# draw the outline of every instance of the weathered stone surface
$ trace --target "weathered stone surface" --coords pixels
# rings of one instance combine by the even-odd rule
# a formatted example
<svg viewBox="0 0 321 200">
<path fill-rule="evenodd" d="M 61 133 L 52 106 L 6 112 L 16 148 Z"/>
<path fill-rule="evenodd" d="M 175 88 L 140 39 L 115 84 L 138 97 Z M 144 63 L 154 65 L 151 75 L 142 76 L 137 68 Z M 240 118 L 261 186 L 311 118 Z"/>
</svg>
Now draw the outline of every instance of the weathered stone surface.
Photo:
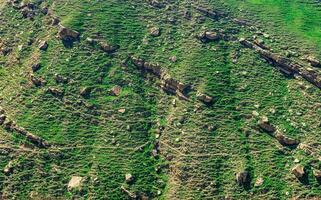
<svg viewBox="0 0 321 200">
<path fill-rule="evenodd" d="M 115 86 L 110 90 L 110 94 L 114 96 L 119 96 L 122 90 L 123 89 L 119 86 Z"/>
<path fill-rule="evenodd" d="M 156 27 L 152 27 L 150 30 L 150 35 L 155 37 L 160 36 L 161 33 L 160 28 Z"/>
<path fill-rule="evenodd" d="M 73 41 L 78 39 L 80 35 L 80 33 L 71 29 L 65 27 L 61 25 L 60 25 L 58 34 L 61 39 L 64 40 L 69 41 Z"/>
<path fill-rule="evenodd" d="M 221 35 L 219 33 L 210 31 L 207 31 L 200 33 L 198 37 L 201 41 L 206 42 L 219 40 L 221 37 Z"/>
<path fill-rule="evenodd" d="M 299 179 L 303 178 L 305 175 L 305 171 L 304 166 L 303 166 L 299 164 L 297 165 L 296 166 L 292 168 L 292 173 Z"/>
<path fill-rule="evenodd" d="M 47 41 L 40 41 L 39 45 L 39 49 L 45 51 L 47 50 L 48 46 L 48 45 Z"/>
<path fill-rule="evenodd" d="M 7 174 L 7 176 L 13 173 L 14 168 L 13 164 L 14 166 L 13 161 L 10 161 L 5 167 L 3 171 L 6 176 Z"/>
<path fill-rule="evenodd" d="M 82 186 L 84 179 L 83 177 L 77 176 L 72 176 L 72 177 L 68 184 L 68 190 L 76 189 L 80 189 Z"/>
<path fill-rule="evenodd" d="M 280 133 L 276 133 L 275 137 L 280 143 L 281 144 L 285 146 L 291 146 L 298 145 L 299 143 L 299 141 L 288 137 Z"/>
<path fill-rule="evenodd" d="M 1 114 L 0 117 L 0 125 L 3 125 L 6 119 L 6 115 L 5 114 Z"/>
<path fill-rule="evenodd" d="M 200 93 L 196 93 L 198 94 L 196 95 L 198 100 L 199 100 L 207 104 L 209 104 L 213 103 L 213 97 Z"/>
<path fill-rule="evenodd" d="M 261 186 L 264 182 L 264 179 L 261 177 L 259 177 L 255 182 L 254 186 L 257 187 Z"/>
<path fill-rule="evenodd" d="M 236 180 L 238 184 L 244 186 L 249 184 L 251 180 L 250 175 L 248 171 L 243 171 L 236 174 Z"/>
</svg>

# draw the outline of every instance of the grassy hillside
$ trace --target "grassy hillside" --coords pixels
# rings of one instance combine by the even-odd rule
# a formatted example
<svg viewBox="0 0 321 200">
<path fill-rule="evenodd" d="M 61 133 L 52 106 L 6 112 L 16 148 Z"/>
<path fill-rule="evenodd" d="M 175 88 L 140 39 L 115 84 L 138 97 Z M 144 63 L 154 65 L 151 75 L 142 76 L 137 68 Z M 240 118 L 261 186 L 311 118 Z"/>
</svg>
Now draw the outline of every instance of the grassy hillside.
<svg viewBox="0 0 321 200">
<path fill-rule="evenodd" d="M 8 1 L 0 0 L 0 82 L 0 105 L 8 118 L 24 129 L 48 142 L 51 147 L 41 148 L 16 131 L 10 130 L 3 125 L 0 129 L 0 199 L 292 199 L 306 199 L 321 198 L 321 186 L 312 171 L 321 170 L 320 150 L 321 116 L 320 96 L 321 90 L 300 77 L 287 77 L 253 51 L 242 46 L 237 40 L 242 37 L 251 38 L 255 35 L 274 51 L 299 62 L 302 56 L 313 55 L 320 59 L 321 46 L 320 39 L 321 17 L 320 4 L 313 1 L 278 1 L 260 0 L 236 1 L 232 0 L 220 1 L 144 1 L 113 0 L 103 1 L 75 0 L 34 0 L 18 1 L 17 5 L 34 5 L 26 18 L 23 8 L 16 8 Z M 191 85 L 188 102 L 165 92 L 160 87 L 162 80 L 137 68 L 129 58 L 130 54 L 152 63 L 157 63 L 174 79 Z M 300 141 L 300 146 L 288 147 L 283 145 L 259 128 L 258 121 L 264 117 L 286 136 Z M 79 33 L 80 37 L 68 45 L 59 38 L 59 27 L 52 22 L 53 17 L 59 19 L 61 25 Z M 217 41 L 203 42 L 197 37 L 205 31 L 219 32 L 227 37 Z M 198 6 L 226 13 L 224 17 L 214 20 L 197 11 Z M 104 51 L 97 45 L 92 45 L 89 38 L 120 48 L 112 53 Z M 305 168 L 305 180 L 299 180 L 291 171 L 298 163 Z M 239 185 L 236 180 L 236 173 L 248 171 L 250 179 L 246 185 Z M 214 102 L 208 105 L 198 100 L 196 94 L 201 92 L 213 97 Z M 82 177 L 80 187 L 67 188 L 74 176 Z M 235 18 L 244 20 L 250 25 L 240 26 L 232 22 Z M 48 48 L 44 50 L 38 49 L 42 41 L 48 42 Z M 37 86 L 32 81 L 33 77 L 43 82 Z M 112 91 L 115 87 L 122 88 L 116 96 Z M 37 64 L 41 66 L 36 71 L 31 68 Z M 159 30 L 159 34 L 153 35 L 152 29 Z M 134 178 L 126 181 L 129 174 Z M 320 69 L 314 68 L 320 76 Z M 312 67 L 305 63 L 306 68 Z"/>
</svg>

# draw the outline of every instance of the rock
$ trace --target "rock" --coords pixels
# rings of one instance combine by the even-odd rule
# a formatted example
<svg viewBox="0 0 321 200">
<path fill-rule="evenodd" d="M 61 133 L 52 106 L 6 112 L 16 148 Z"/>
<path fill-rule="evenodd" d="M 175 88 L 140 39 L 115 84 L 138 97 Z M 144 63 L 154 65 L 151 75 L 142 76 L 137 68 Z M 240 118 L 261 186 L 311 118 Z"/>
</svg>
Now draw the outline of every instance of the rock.
<svg viewBox="0 0 321 200">
<path fill-rule="evenodd" d="M 2 114 L 0 116 L 0 125 L 3 125 L 6 119 L 6 115 Z"/>
<path fill-rule="evenodd" d="M 274 133 L 276 130 L 276 128 L 272 125 L 271 125 L 266 117 L 264 117 L 260 120 L 259 120 L 258 124 L 261 130 L 270 134 Z"/>
<path fill-rule="evenodd" d="M 123 89 L 119 86 L 115 86 L 110 90 L 110 94 L 113 96 L 119 96 L 122 90 Z"/>
<path fill-rule="evenodd" d="M 31 82 L 36 86 L 39 87 L 45 85 L 46 81 L 44 79 L 36 77 L 32 75 L 31 74 L 30 80 L 31 78 Z"/>
<path fill-rule="evenodd" d="M 86 98 L 88 98 L 90 96 L 92 89 L 89 87 L 85 87 L 80 90 L 80 95 Z"/>
<path fill-rule="evenodd" d="M 197 93 L 196 97 L 198 97 L 196 98 L 204 103 L 209 104 L 213 103 L 213 97 L 200 93 Z"/>
<path fill-rule="evenodd" d="M 13 167 L 13 163 L 11 160 L 5 167 L 3 171 L 6 176 L 7 174 L 7 176 L 11 174 L 12 173 L 14 169 Z"/>
<path fill-rule="evenodd" d="M 60 19 L 57 17 L 52 17 L 51 22 L 50 20 L 51 24 L 51 25 L 55 26 L 59 24 L 60 23 Z"/>
<path fill-rule="evenodd" d="M 169 58 L 170 61 L 174 63 L 177 61 L 177 57 L 175 56 L 173 56 Z"/>
<path fill-rule="evenodd" d="M 78 39 L 80 35 L 80 33 L 71 29 L 65 27 L 61 25 L 60 25 L 58 34 L 60 38 L 61 39 L 65 41 L 73 41 Z"/>
<path fill-rule="evenodd" d="M 39 44 L 39 49 L 45 51 L 46 51 L 48 47 L 48 43 L 45 41 L 41 41 Z"/>
<path fill-rule="evenodd" d="M 153 7 L 158 8 L 163 8 L 164 6 L 165 5 L 161 3 L 157 0 L 149 0 L 149 4 Z"/>
<path fill-rule="evenodd" d="M 245 186 L 249 184 L 251 180 L 250 179 L 250 175 L 248 171 L 243 171 L 236 174 L 236 180 L 239 185 Z"/>
<path fill-rule="evenodd" d="M 188 10 L 184 10 L 183 16 L 185 17 L 183 18 L 190 20 L 192 17 L 192 15 L 190 11 Z"/>
<path fill-rule="evenodd" d="M 132 199 L 137 199 L 137 195 L 135 193 L 131 192 L 128 190 L 123 186 L 121 186 L 121 190 L 126 194 Z"/>
<path fill-rule="evenodd" d="M 59 89 L 51 87 L 50 86 L 47 90 L 47 92 L 48 92 L 57 97 L 62 97 L 64 93 L 62 93 L 64 92 Z"/>
<path fill-rule="evenodd" d="M 40 63 L 35 63 L 37 64 L 33 64 L 32 67 L 31 67 L 33 72 L 34 72 L 38 71 L 41 67 Z"/>
<path fill-rule="evenodd" d="M 298 145 L 299 143 L 299 141 L 294 139 L 289 138 L 278 132 L 279 133 L 276 133 L 275 137 L 280 143 L 281 144 L 285 146 L 291 146 Z"/>
<path fill-rule="evenodd" d="M 321 182 L 321 170 L 313 169 L 313 174 L 318 182 Z"/>
<path fill-rule="evenodd" d="M 56 82 L 57 83 L 61 83 L 65 84 L 69 82 L 69 79 L 60 75 L 56 73 L 54 76 L 54 78 Z"/>
<path fill-rule="evenodd" d="M 73 189 L 80 189 L 84 180 L 84 178 L 79 176 L 72 176 L 72 177 L 68 184 L 68 189 L 69 191 Z"/>
<path fill-rule="evenodd" d="M 150 29 L 150 35 L 156 37 L 160 36 L 160 29 L 158 27 L 154 27 Z"/>
<path fill-rule="evenodd" d="M 41 13 L 45 15 L 47 15 L 49 10 L 49 8 L 48 7 L 44 7 L 41 9 Z"/>
<path fill-rule="evenodd" d="M 131 183 L 134 179 L 133 175 L 129 173 L 128 172 L 125 176 L 125 179 L 126 183 Z"/>
<path fill-rule="evenodd" d="M 292 168 L 292 173 L 299 179 L 303 178 L 305 175 L 305 171 L 303 166 L 299 164 L 297 165 L 296 166 Z"/>
<path fill-rule="evenodd" d="M 312 66 L 317 67 L 321 67 L 321 62 L 318 60 L 313 56 L 307 56 L 306 59 L 311 65 Z"/>
<path fill-rule="evenodd" d="M 99 45 L 102 50 L 107 53 L 112 53 L 116 51 L 119 47 L 118 45 L 114 46 L 109 44 L 106 42 L 99 42 Z"/>
<path fill-rule="evenodd" d="M 259 177 L 256 181 L 254 186 L 257 187 L 261 186 L 264 182 L 263 178 L 261 177 Z"/>
<path fill-rule="evenodd" d="M 124 108 L 122 108 L 118 110 L 119 113 L 123 113 L 122 114 L 126 112 L 126 109 Z"/>
<path fill-rule="evenodd" d="M 219 40 L 221 38 L 220 34 L 216 33 L 218 32 L 205 31 L 205 32 L 200 33 L 198 37 L 202 42 L 206 42 Z"/>
</svg>

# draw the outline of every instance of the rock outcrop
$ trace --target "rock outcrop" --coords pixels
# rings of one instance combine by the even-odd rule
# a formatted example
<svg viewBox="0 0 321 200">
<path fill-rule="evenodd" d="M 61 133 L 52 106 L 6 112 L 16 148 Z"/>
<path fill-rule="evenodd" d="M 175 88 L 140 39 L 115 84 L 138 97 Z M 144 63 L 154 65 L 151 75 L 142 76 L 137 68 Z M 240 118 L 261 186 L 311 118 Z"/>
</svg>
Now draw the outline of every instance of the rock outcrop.
<svg viewBox="0 0 321 200">
<path fill-rule="evenodd" d="M 264 49 L 257 45 L 241 37 L 240 42 L 240 43 L 246 47 L 253 49 L 262 57 L 270 63 L 275 66 L 283 73 L 289 76 L 294 76 L 292 75 L 297 74 L 320 89 L 321 89 L 321 77 L 315 70 L 303 67 L 302 65 L 287 58 L 276 54 L 271 52 L 271 51 Z"/>
<path fill-rule="evenodd" d="M 62 39 L 64 41 L 74 41 L 79 39 L 80 33 L 71 29 L 65 27 L 61 25 L 60 24 L 58 34 L 61 40 Z"/>
<path fill-rule="evenodd" d="M 209 96 L 205 94 L 199 93 L 197 93 L 196 97 L 198 97 L 196 98 L 206 104 L 212 104 L 213 102 L 213 97 Z"/>
<path fill-rule="evenodd" d="M 209 31 L 205 31 L 201 33 L 198 36 L 199 39 L 203 42 L 216 41 L 220 39 L 221 39 L 221 37 L 220 33 Z"/>
<path fill-rule="evenodd" d="M 161 88 L 165 91 L 171 94 L 177 95 L 179 98 L 184 100 L 188 100 L 188 97 L 186 96 L 189 91 L 190 85 L 186 84 L 183 83 L 175 79 L 174 79 L 169 75 L 166 72 L 159 64 L 153 64 L 149 62 L 145 62 L 143 59 L 132 56 L 130 56 L 130 59 L 135 66 L 144 71 L 148 73 L 152 74 L 156 76 L 160 79 L 161 83 Z"/>
<path fill-rule="evenodd" d="M 302 179 L 306 174 L 305 171 L 304 166 L 301 165 L 301 164 L 297 164 L 299 165 L 294 166 L 291 171 L 292 171 L 292 172 L 298 179 Z"/>
<path fill-rule="evenodd" d="M 239 185 L 244 186 L 249 185 L 251 181 L 250 174 L 248 171 L 243 171 L 236 174 L 236 180 Z"/>
<path fill-rule="evenodd" d="M 5 130 L 15 132 L 23 136 L 29 141 L 37 146 L 42 148 L 46 148 L 50 147 L 49 143 L 43 139 L 35 135 L 34 135 L 23 128 L 17 125 L 5 115 L 5 111 L 1 108 L 0 109 L 0 113 L 4 113 L 0 115 L 0 125 L 2 125 Z"/>
</svg>

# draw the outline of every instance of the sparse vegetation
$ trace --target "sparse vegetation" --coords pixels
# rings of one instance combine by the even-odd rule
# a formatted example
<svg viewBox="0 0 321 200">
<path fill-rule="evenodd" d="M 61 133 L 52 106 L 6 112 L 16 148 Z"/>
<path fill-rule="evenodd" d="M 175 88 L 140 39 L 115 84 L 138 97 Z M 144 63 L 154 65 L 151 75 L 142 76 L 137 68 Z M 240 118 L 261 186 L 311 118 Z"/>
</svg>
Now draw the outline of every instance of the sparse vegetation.
<svg viewBox="0 0 321 200">
<path fill-rule="evenodd" d="M 141 1 L 115 0 L 101 1 L 79 0 L 0 0 L 0 199 L 292 199 L 321 199 L 320 171 L 321 167 L 320 135 L 321 129 L 320 77 L 321 27 L 320 2 L 311 0 L 255 0 L 237 1 L 233 0 L 185 1 Z M 242 37 L 261 48 L 299 64 L 306 76 L 299 73 L 281 73 L 282 66 L 273 60 L 265 59 L 253 49 L 244 47 L 239 41 Z M 49 145 L 38 145 L 30 135 L 38 137 Z"/>
</svg>

